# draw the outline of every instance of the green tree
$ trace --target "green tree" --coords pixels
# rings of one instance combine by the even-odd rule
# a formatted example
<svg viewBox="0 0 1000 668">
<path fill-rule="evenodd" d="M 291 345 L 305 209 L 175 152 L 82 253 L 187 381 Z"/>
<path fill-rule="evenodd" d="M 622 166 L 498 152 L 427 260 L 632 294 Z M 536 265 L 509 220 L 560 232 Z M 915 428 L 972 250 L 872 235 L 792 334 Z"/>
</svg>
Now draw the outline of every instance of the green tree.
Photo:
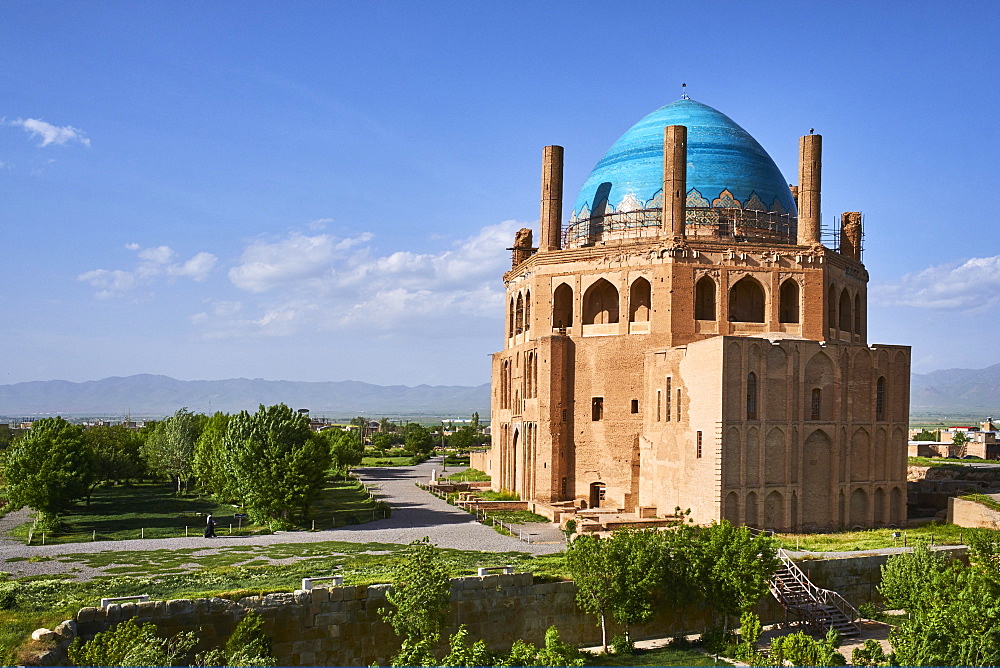
<svg viewBox="0 0 1000 668">
<path fill-rule="evenodd" d="M 192 651 L 197 641 L 193 632 L 182 633 L 170 639 L 158 637 L 156 624 L 150 623 L 139 625 L 134 619 L 129 619 L 116 625 L 113 629 L 97 633 L 93 639 L 85 643 L 77 637 L 68 648 L 68 658 L 73 666 L 171 666 Z"/>
<path fill-rule="evenodd" d="M 96 475 L 96 465 L 93 452 L 87 442 L 82 428 L 59 417 L 37 420 L 28 432 L 20 438 L 3 454 L 3 472 L 7 485 L 8 509 L 13 510 L 27 506 L 37 511 L 43 524 L 50 525 L 76 501 L 85 497 Z"/>
<path fill-rule="evenodd" d="M 229 501 L 235 498 L 231 490 L 226 487 L 230 477 L 226 471 L 225 444 L 225 437 L 231 416 L 221 412 L 217 412 L 207 419 L 194 447 L 192 470 L 200 486 L 216 495 L 221 499 Z"/>
<path fill-rule="evenodd" d="M 380 431 L 372 436 L 372 444 L 375 449 L 379 451 L 380 454 L 384 455 L 391 447 L 393 443 L 393 436 L 389 433 Z"/>
<path fill-rule="evenodd" d="M 346 472 L 351 468 L 360 464 L 364 456 L 364 448 L 359 434 L 355 431 L 350 431 L 334 428 L 330 428 L 319 432 L 316 437 L 325 443 L 331 454 L 331 462 L 339 470 Z"/>
<path fill-rule="evenodd" d="M 429 651 L 440 639 L 450 600 L 450 573 L 438 549 L 427 538 L 410 543 L 407 554 L 394 571 L 394 584 L 385 597 L 392 607 L 379 609 L 379 615 L 393 627 L 396 634 L 403 639 L 403 646 L 392 665 L 424 665 L 429 656 Z"/>
<path fill-rule="evenodd" d="M 630 626 L 645 622 L 653 615 L 655 596 L 663 580 L 665 548 L 664 534 L 656 531 L 637 531 L 625 529 L 613 533 L 610 538 L 601 539 L 586 535 L 580 535 L 570 543 L 566 552 L 566 562 L 577 589 L 577 603 L 584 610 L 598 617 L 602 632 L 602 646 L 607 654 L 607 617 L 611 617 L 625 628 L 626 643 L 631 644 Z"/>
<path fill-rule="evenodd" d="M 881 580 L 879 589 L 889 609 L 903 609 L 913 612 L 921 611 L 926 603 L 926 592 L 931 589 L 933 582 L 939 574 L 948 568 L 948 563 L 939 553 L 930 551 L 925 545 L 917 545 L 911 553 L 892 556 L 881 569 Z"/>
<path fill-rule="evenodd" d="M 120 483 L 125 480 L 141 478 L 145 472 L 144 462 L 140 455 L 141 442 L 137 434 L 122 425 L 103 425 L 84 430 L 84 437 L 94 456 L 95 474 L 87 494 L 87 504 L 89 508 L 92 493 L 99 483 L 114 481 Z"/>
<path fill-rule="evenodd" d="M 478 412 L 474 412 L 471 419 L 471 428 L 474 433 L 478 434 L 480 430 L 480 417 Z"/>
<path fill-rule="evenodd" d="M 195 444 L 200 434 L 202 420 L 186 408 L 182 408 L 172 416 L 157 424 L 143 444 L 142 451 L 147 464 L 153 473 L 166 477 L 175 482 L 178 495 L 183 491 L 193 474 L 193 468 Z"/>
<path fill-rule="evenodd" d="M 433 439 L 429 431 L 421 425 L 414 423 L 409 423 L 407 427 L 404 445 L 404 449 L 409 453 L 415 456 L 427 456 L 433 449 Z"/>
<path fill-rule="evenodd" d="M 995 578 L 995 567 L 981 561 L 987 553 L 973 550 L 971 567 L 956 561 L 948 562 L 925 548 L 917 548 L 913 553 L 893 556 L 883 568 L 883 581 L 879 588 L 889 607 L 901 607 L 907 611 L 907 618 L 891 630 L 889 637 L 895 656 L 894 663 L 898 665 L 930 666 L 943 665 L 1000 665 L 1000 586 Z"/>
<path fill-rule="evenodd" d="M 959 431 L 954 434 L 952 440 L 952 444 L 956 449 L 956 455 L 961 458 L 967 454 L 967 445 L 971 440 L 965 432 Z"/>
<path fill-rule="evenodd" d="M 715 611 L 723 615 L 723 631 L 728 631 L 729 616 L 737 616 L 754 607 L 768 592 L 768 582 L 780 564 L 777 554 L 777 545 L 773 539 L 762 534 L 753 537 L 746 527 L 736 527 L 724 520 L 699 530 L 697 537 L 698 546 L 695 552 L 694 575 L 702 595 Z"/>
<path fill-rule="evenodd" d="M 230 477 L 227 487 L 244 503 L 251 518 L 258 523 L 284 527 L 293 525 L 295 519 L 306 519 L 310 504 L 322 488 L 331 460 L 330 451 L 325 441 L 315 437 L 310 430 L 308 418 L 282 404 L 269 407 L 261 406 L 253 415 L 244 410 L 231 418 L 224 440 L 225 468 Z"/>
<path fill-rule="evenodd" d="M 939 440 L 939 436 L 938 432 L 930 431 L 925 429 L 913 436 L 912 440 L 919 441 L 926 441 L 935 442 Z"/>
<path fill-rule="evenodd" d="M 470 427 L 464 426 L 452 434 L 448 439 L 448 446 L 458 450 L 460 454 L 467 454 L 470 449 L 478 444 L 478 437 L 474 430 Z"/>
</svg>

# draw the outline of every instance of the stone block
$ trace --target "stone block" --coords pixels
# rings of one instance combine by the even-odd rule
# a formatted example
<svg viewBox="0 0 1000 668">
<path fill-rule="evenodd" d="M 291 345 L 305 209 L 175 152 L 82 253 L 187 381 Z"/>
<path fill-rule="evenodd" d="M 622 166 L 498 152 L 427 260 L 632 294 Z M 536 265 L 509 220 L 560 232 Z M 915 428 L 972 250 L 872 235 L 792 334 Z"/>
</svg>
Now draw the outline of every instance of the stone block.
<svg viewBox="0 0 1000 668">
<path fill-rule="evenodd" d="M 174 600 L 166 601 L 166 607 L 167 613 L 171 616 L 182 614 L 189 614 L 193 612 L 194 608 L 193 602 L 189 599 L 178 599 Z"/>
<path fill-rule="evenodd" d="M 329 590 L 329 600 L 333 602 L 339 602 L 344 600 L 344 587 L 337 587 Z"/>
<path fill-rule="evenodd" d="M 329 595 L 329 590 L 325 588 L 316 588 L 311 591 L 312 596 L 311 600 L 314 605 L 318 603 L 326 602 L 330 600 Z"/>
<path fill-rule="evenodd" d="M 76 638 L 78 631 L 78 627 L 76 621 L 72 620 L 66 620 L 59 624 L 53 631 L 62 638 L 71 639 Z"/>
<path fill-rule="evenodd" d="M 48 642 L 56 640 L 58 636 L 55 632 L 47 628 L 39 628 L 32 632 L 31 637 L 32 639 L 37 641 Z"/>
<path fill-rule="evenodd" d="M 108 622 L 117 622 L 121 620 L 121 608 L 120 604 L 112 603 L 105 607 L 105 617 Z"/>
<path fill-rule="evenodd" d="M 341 600 L 348 601 L 352 601 L 357 599 L 357 587 L 342 587 L 342 596 Z"/>
<path fill-rule="evenodd" d="M 94 607 L 84 607 L 76 614 L 76 621 L 80 623 L 91 623 L 97 620 L 99 616 L 103 620 L 104 615 L 101 609 Z"/>
<path fill-rule="evenodd" d="M 123 621 L 136 616 L 137 612 L 137 604 L 134 602 L 126 602 L 121 604 L 120 609 L 120 619 Z"/>
<path fill-rule="evenodd" d="M 392 586 L 388 584 L 375 584 L 369 586 L 367 589 L 367 598 L 370 600 L 380 600 L 385 598 L 387 592 Z"/>
<path fill-rule="evenodd" d="M 348 622 L 349 618 L 347 614 L 343 612 L 332 612 L 330 613 L 324 613 L 315 616 L 313 622 L 316 627 L 327 626 L 340 625 Z"/>
<path fill-rule="evenodd" d="M 335 612 L 340 611 L 343 607 L 343 603 L 340 601 L 328 601 L 326 602 L 320 603 L 318 607 L 320 612 Z"/>
<path fill-rule="evenodd" d="M 157 601 L 136 602 L 136 616 L 141 619 L 148 619 L 154 616 L 157 605 Z"/>
<path fill-rule="evenodd" d="M 316 665 L 316 653 L 312 651 L 306 652 L 301 652 L 298 657 L 298 661 L 296 665 L 303 666 L 309 666 Z"/>
</svg>

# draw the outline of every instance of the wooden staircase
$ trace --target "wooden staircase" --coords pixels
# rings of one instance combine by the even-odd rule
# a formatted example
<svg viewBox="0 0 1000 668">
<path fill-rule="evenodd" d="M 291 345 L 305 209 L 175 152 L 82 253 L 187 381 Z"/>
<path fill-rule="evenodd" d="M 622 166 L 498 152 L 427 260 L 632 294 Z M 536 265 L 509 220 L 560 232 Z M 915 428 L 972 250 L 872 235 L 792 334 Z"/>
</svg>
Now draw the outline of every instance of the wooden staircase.
<svg viewBox="0 0 1000 668">
<path fill-rule="evenodd" d="M 786 610 L 817 632 L 823 633 L 835 628 L 843 639 L 860 636 L 860 632 L 857 622 L 860 618 L 856 609 L 837 592 L 820 588 L 813 584 L 792 560 L 784 549 L 779 549 L 778 554 L 782 564 L 772 578 L 769 584 L 772 595 Z"/>
</svg>

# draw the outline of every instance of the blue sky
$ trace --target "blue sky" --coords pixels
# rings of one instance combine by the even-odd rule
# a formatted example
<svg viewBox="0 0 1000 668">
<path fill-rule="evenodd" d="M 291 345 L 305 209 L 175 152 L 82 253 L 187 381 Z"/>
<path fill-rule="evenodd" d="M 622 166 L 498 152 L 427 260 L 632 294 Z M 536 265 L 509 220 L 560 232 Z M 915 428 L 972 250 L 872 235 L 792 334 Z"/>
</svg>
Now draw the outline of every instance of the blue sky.
<svg viewBox="0 0 1000 668">
<path fill-rule="evenodd" d="M 1000 5 L 994 2 L 611 3 L 321 2 L 8 2 L 0 3 L 0 294 L 6 307 L 0 323 L 0 383 L 160 373 L 183 379 L 250 377 L 295 380 L 360 380 L 383 384 L 477 384 L 489 380 L 489 354 L 501 348 L 502 282 L 514 230 L 537 225 L 541 147 L 549 143 L 566 146 L 566 213 L 592 167 L 617 137 L 648 112 L 678 98 L 683 81 L 692 97 L 730 115 L 768 150 L 790 183 L 796 179 L 797 139 L 811 128 L 824 135 L 824 223 L 846 210 L 864 211 L 870 288 L 869 341 L 913 345 L 914 371 L 1000 363 L 993 341 L 1000 286 L 994 198 L 1000 189 L 997 63 Z"/>
</svg>

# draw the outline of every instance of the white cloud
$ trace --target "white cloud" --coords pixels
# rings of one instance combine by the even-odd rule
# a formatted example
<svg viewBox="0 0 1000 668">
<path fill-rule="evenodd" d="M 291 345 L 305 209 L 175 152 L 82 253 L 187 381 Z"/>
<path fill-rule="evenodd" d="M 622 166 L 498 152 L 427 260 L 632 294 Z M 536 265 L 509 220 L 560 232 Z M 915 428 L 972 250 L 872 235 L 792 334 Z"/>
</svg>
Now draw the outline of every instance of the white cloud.
<svg viewBox="0 0 1000 668">
<path fill-rule="evenodd" d="M 38 119 L 25 119 L 19 118 L 9 123 L 13 126 L 21 127 L 30 133 L 33 138 L 38 137 L 42 140 L 38 146 L 43 147 L 53 144 L 62 145 L 75 141 L 87 146 L 91 145 L 90 139 L 86 137 L 83 131 L 70 125 L 59 127 Z"/>
<path fill-rule="evenodd" d="M 229 279 L 236 287 L 257 295 L 240 313 L 227 317 L 219 313 L 197 315 L 208 337 L 254 334 L 283 335 L 303 330 L 359 329 L 384 332 L 403 326 L 438 335 L 461 335 L 472 319 L 501 319 L 505 290 L 500 276 L 510 267 L 508 248 L 520 223 L 507 221 L 482 228 L 478 233 L 434 254 L 397 251 L 377 256 L 369 243 L 373 235 L 366 233 L 340 239 L 329 234 L 304 235 L 295 231 L 283 239 L 254 241 L 244 249 L 239 264 L 229 270 Z"/>
<path fill-rule="evenodd" d="M 950 263 L 930 267 L 918 272 L 904 275 L 896 284 L 872 285 L 871 299 L 875 304 L 905 306 L 928 309 L 937 309 L 967 312 L 971 314 L 982 312 L 995 306 L 1000 302 L 1000 255 L 988 257 L 971 258 L 961 263 Z"/>
<path fill-rule="evenodd" d="M 169 246 L 161 246 L 150 248 L 143 248 L 137 243 L 128 243 L 125 248 L 136 253 L 138 261 L 132 270 L 117 270 L 97 269 L 80 274 L 77 279 L 96 288 L 95 297 L 103 299 L 124 295 L 139 287 L 150 286 L 158 277 L 185 277 L 197 281 L 204 281 L 217 261 L 216 255 L 201 251 L 184 262 L 174 262 L 176 254 Z"/>
</svg>

